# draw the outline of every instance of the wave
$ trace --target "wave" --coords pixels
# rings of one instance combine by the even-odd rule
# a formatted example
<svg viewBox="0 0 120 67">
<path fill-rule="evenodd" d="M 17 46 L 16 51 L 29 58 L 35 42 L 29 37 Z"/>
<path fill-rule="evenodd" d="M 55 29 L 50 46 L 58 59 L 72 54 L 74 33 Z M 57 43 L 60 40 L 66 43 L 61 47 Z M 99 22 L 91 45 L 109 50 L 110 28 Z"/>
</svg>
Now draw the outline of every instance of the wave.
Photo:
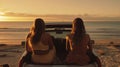
<svg viewBox="0 0 120 67">
<path fill-rule="evenodd" d="M 117 31 L 86 31 L 89 33 L 119 33 L 120 35 L 120 31 L 119 30 Z"/>
<path fill-rule="evenodd" d="M 26 32 L 30 30 L 29 28 L 0 28 L 0 32 Z"/>
</svg>

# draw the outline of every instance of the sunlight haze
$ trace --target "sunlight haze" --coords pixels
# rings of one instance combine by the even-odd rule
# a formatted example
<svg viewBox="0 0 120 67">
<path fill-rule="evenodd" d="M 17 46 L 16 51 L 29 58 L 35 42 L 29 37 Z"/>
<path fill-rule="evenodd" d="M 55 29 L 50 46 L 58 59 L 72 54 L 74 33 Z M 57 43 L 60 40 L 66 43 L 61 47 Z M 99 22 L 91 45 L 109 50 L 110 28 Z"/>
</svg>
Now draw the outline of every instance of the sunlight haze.
<svg viewBox="0 0 120 67">
<path fill-rule="evenodd" d="M 86 19 L 84 20 L 96 20 L 97 17 L 97 20 L 100 16 L 100 18 L 99 20 L 103 20 L 101 18 L 107 18 L 106 20 L 111 20 L 110 18 L 112 17 L 113 18 L 117 18 L 112 20 L 116 20 L 120 20 L 119 17 L 120 19 L 120 6 L 119 8 L 120 4 L 119 5 L 120 1 L 120 0 L 10 0 L 12 1 L 8 0 L 1 0 L 0 5 L 0 15 L 9 16 L 20 17 L 18 16 L 22 17 L 21 16 L 31 18 L 29 19 L 26 20 L 34 20 L 30 17 L 36 18 L 34 17 L 41 17 L 41 14 L 44 19 L 45 18 L 52 20 L 70 20 L 71 18 L 78 17 L 82 17 Z M 70 18 L 65 19 L 65 16 L 68 17 L 72 17 Z M 64 18 L 60 18 L 61 15 L 64 16 Z M 44 15 L 46 16 L 43 17 L 43 15 Z M 51 17 L 52 19 L 49 18 Z M 0 18 L 2 18 L 1 16 Z"/>
</svg>

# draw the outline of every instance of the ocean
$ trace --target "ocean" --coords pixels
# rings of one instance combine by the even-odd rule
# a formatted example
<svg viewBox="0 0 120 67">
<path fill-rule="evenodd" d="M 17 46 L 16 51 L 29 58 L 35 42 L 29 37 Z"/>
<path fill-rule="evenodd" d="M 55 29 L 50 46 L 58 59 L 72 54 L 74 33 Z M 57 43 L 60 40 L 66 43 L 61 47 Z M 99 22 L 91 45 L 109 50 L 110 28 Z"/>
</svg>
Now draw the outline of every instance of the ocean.
<svg viewBox="0 0 120 67">
<path fill-rule="evenodd" d="M 29 32 L 30 28 L 32 24 L 32 21 L 13 21 L 15 22 L 7 21 L 0 21 L 0 44 L 13 44 L 11 45 L 21 44 L 21 41 L 25 41 L 26 37 Z M 88 34 L 90 34 L 91 39 L 95 40 L 106 39 L 104 40 L 111 39 L 116 39 L 120 40 L 120 21 L 84 21 L 85 27 Z M 63 38 L 70 32 L 64 32 L 63 34 L 49 33 L 52 35 L 56 37 L 63 37 Z M 48 23 L 73 23 L 71 22 L 45 22 Z"/>
</svg>

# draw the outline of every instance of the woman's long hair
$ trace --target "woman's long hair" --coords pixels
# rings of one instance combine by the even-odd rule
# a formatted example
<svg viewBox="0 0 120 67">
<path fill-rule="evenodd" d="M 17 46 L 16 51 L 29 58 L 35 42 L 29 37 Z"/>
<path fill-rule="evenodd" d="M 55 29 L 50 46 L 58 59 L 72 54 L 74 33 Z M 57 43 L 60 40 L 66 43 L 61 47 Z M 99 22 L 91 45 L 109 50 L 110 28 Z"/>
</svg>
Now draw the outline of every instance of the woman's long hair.
<svg viewBox="0 0 120 67">
<path fill-rule="evenodd" d="M 42 33 L 45 32 L 45 24 L 43 20 L 39 18 L 37 18 L 33 24 L 32 28 L 31 29 L 31 34 L 30 41 L 32 44 L 36 44 L 40 41 Z"/>
<path fill-rule="evenodd" d="M 86 32 L 83 21 L 81 18 L 77 18 L 73 21 L 72 25 L 72 29 L 71 33 L 73 33 L 74 34 L 72 39 L 74 44 L 76 44 L 76 45 L 80 43 Z"/>
</svg>

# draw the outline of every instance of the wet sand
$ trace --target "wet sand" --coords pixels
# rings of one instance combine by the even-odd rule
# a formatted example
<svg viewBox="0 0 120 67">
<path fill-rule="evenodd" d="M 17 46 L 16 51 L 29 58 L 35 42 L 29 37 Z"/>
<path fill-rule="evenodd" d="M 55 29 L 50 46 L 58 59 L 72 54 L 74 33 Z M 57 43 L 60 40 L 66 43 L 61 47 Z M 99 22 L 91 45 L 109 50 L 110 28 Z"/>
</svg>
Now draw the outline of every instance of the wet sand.
<svg viewBox="0 0 120 67">
<path fill-rule="evenodd" d="M 18 67 L 18 65 L 19 59 L 22 54 L 24 51 L 24 47 L 22 46 L 0 46 L 0 64 L 9 64 L 10 66 L 11 67 Z"/>
</svg>

